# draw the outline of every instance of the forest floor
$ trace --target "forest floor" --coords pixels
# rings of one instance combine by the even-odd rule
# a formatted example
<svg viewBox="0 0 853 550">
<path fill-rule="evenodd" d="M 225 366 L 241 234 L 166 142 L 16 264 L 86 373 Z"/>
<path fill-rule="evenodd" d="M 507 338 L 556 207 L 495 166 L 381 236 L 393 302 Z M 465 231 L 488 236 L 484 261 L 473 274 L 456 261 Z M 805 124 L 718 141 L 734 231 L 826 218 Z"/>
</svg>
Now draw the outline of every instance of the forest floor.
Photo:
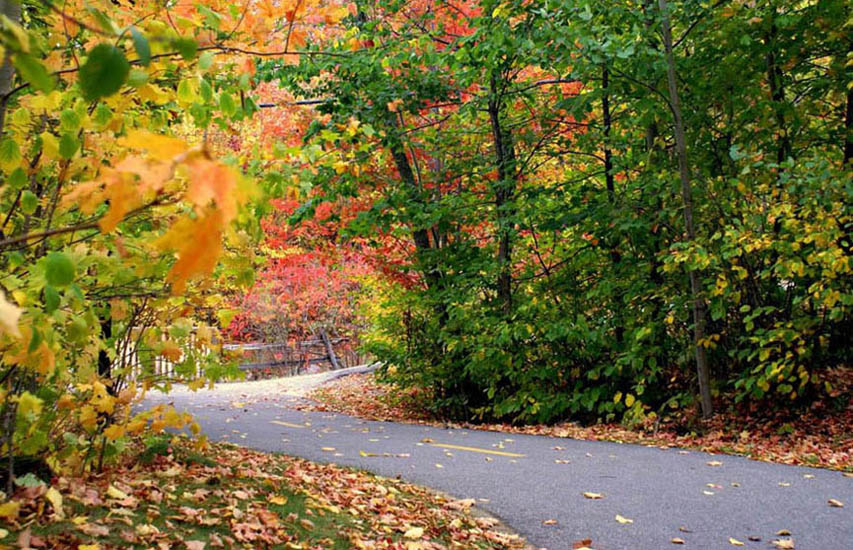
<svg viewBox="0 0 853 550">
<path fill-rule="evenodd" d="M 523 547 L 522 539 L 495 528 L 496 520 L 470 514 L 470 506 L 416 486 L 356 470 L 218 443 L 201 449 L 182 437 L 149 440 L 128 462 L 81 478 L 59 477 L 50 487 L 33 479 L 19 488 L 11 500 L 0 508 L 0 548 L 71 550 L 102 550 L 124 548 L 155 548 L 159 550 L 215 550 L 219 548 L 265 548 L 287 550 L 333 550 L 351 548 L 370 550 L 506 549 Z"/>
<path fill-rule="evenodd" d="M 307 410 L 337 412 L 372 420 L 415 423 L 438 426 L 551 436 L 578 439 L 642 444 L 650 446 L 673 447 L 745 456 L 758 460 L 794 465 L 804 465 L 839 470 L 853 476 L 853 371 L 835 372 L 835 386 L 843 404 L 819 402 L 806 411 L 787 416 L 779 412 L 734 410 L 719 413 L 707 421 L 682 417 L 664 422 L 646 424 L 630 427 L 613 423 L 584 426 L 570 422 L 548 425 L 483 424 L 447 422 L 435 416 L 425 407 L 426 397 L 421 392 L 410 389 L 402 390 L 396 386 L 378 381 L 373 373 L 356 374 L 330 382 L 316 389 L 307 396 L 314 401 L 301 405 Z"/>
</svg>

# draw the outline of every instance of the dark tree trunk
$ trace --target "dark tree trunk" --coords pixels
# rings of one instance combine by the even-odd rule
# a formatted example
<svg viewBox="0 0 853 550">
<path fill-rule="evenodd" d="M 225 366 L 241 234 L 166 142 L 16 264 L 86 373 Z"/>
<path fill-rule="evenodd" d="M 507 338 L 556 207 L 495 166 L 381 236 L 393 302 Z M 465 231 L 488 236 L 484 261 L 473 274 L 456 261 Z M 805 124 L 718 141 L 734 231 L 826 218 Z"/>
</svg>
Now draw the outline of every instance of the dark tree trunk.
<svg viewBox="0 0 853 550">
<path fill-rule="evenodd" d="M 498 254 L 499 272 L 497 282 L 497 293 L 505 314 L 510 315 L 512 308 L 512 237 L 515 214 L 514 200 L 516 189 L 516 160 L 513 140 L 511 135 L 503 126 L 500 119 L 503 101 L 502 92 L 498 90 L 497 77 L 493 71 L 490 78 L 490 97 L 488 109 L 490 119 L 498 179 L 495 188 L 496 223 L 498 234 Z"/>
<path fill-rule="evenodd" d="M 696 240 L 692 194 L 692 187 L 687 152 L 686 138 L 677 85 L 677 77 L 672 49 L 672 35 L 667 0 L 658 0 L 661 16 L 662 34 L 666 56 L 667 77 L 671 109 L 674 121 L 674 130 L 683 205 L 683 213 L 688 243 Z M 709 418 L 713 413 L 713 406 L 710 389 L 710 371 L 704 344 L 707 313 L 701 287 L 700 274 L 697 269 L 690 269 L 689 276 L 693 306 L 694 342 L 698 380 L 703 418 Z"/>
</svg>

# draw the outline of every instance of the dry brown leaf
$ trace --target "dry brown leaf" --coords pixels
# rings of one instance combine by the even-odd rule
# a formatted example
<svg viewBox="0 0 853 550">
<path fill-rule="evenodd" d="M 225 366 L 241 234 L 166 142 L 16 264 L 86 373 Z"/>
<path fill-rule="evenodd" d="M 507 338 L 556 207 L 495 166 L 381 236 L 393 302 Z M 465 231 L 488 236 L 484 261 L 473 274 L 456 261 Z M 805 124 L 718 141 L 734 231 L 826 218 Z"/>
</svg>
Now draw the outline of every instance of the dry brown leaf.
<svg viewBox="0 0 853 550">
<path fill-rule="evenodd" d="M 684 539 L 676 537 L 673 537 L 670 542 L 673 544 L 681 545 L 685 544 L 685 543 Z"/>
<path fill-rule="evenodd" d="M 785 529 L 782 529 L 776 532 L 777 537 L 778 536 L 791 536 L 791 532 L 789 530 Z"/>
<path fill-rule="evenodd" d="M 549 520 L 545 520 L 541 523 L 544 525 L 555 525 L 558 523 L 557 520 L 553 519 L 547 519 Z"/>
</svg>

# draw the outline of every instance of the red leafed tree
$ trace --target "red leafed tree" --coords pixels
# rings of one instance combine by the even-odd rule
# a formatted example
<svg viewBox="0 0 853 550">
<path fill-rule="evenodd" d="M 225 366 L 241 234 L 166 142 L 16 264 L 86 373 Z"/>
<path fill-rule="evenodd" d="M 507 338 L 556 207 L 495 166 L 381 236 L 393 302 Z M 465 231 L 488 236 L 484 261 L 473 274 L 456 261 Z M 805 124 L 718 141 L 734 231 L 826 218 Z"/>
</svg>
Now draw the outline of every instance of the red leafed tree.
<svg viewBox="0 0 853 550">
<path fill-rule="evenodd" d="M 238 341 L 297 342 L 324 333 L 350 339 L 356 335 L 360 325 L 357 312 L 357 299 L 365 279 L 374 270 L 356 243 L 340 244 L 338 234 L 342 222 L 332 203 L 320 203 L 312 218 L 295 225 L 288 224 L 288 219 L 300 204 L 294 200 L 279 200 L 274 203 L 275 213 L 262 222 L 266 237 L 264 247 L 268 262 L 250 293 L 242 297 L 238 306 L 240 312 L 227 328 L 230 336 Z"/>
</svg>

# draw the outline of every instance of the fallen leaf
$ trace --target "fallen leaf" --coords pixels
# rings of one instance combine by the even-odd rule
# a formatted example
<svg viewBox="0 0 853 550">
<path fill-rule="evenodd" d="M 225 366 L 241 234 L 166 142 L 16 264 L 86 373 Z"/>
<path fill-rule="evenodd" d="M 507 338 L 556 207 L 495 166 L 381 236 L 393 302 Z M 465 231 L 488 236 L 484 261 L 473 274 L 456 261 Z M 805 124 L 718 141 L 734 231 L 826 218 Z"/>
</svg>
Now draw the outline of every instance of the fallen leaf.
<svg viewBox="0 0 853 550">
<path fill-rule="evenodd" d="M 592 544 L 592 540 L 587 538 L 588 539 L 583 539 L 573 542 L 572 547 L 573 550 L 584 550 L 588 548 Z"/>
<path fill-rule="evenodd" d="M 421 527 L 413 527 L 404 532 L 404 537 L 413 540 L 418 539 L 422 537 L 424 533 L 424 529 Z"/>
<path fill-rule="evenodd" d="M 673 544 L 681 545 L 685 544 L 685 543 L 684 539 L 676 537 L 673 537 L 670 542 Z"/>
<path fill-rule="evenodd" d="M 187 550 L 205 550 L 206 543 L 202 541 L 185 541 L 185 543 Z"/>
<path fill-rule="evenodd" d="M 843 477 L 852 478 L 853 478 L 853 472 L 846 472 L 842 473 Z"/>
<path fill-rule="evenodd" d="M 791 483 L 787 482 L 779 482 L 778 485 L 782 487 L 787 487 L 791 486 Z"/>
<path fill-rule="evenodd" d="M 8 530 L 0 528 L 0 539 L 6 538 L 8 536 L 9 532 Z"/>
<path fill-rule="evenodd" d="M 49 501 L 53 507 L 55 515 L 57 519 L 61 520 L 65 518 L 63 507 L 63 500 L 62 496 L 54 487 L 50 487 L 45 494 L 45 499 Z"/>
<path fill-rule="evenodd" d="M 118 489 L 113 485 L 109 485 L 106 493 L 108 497 L 119 500 L 123 500 L 128 498 L 128 495 L 122 491 Z"/>
<path fill-rule="evenodd" d="M 277 497 L 272 497 L 270 500 L 271 503 L 277 505 L 283 505 L 287 504 L 288 500 L 287 497 L 279 496 L 275 496 Z"/>
<path fill-rule="evenodd" d="M 322 447 L 321 450 L 325 452 L 335 452 L 336 450 L 336 448 L 332 447 Z"/>
<path fill-rule="evenodd" d="M 17 519 L 19 512 L 20 507 L 20 503 L 16 501 L 8 501 L 0 505 L 0 517 L 5 518 L 9 521 Z"/>
<path fill-rule="evenodd" d="M 776 532 L 777 537 L 778 536 L 791 536 L 791 532 L 789 530 L 785 529 L 782 529 Z"/>
<path fill-rule="evenodd" d="M 772 543 L 777 549 L 782 550 L 794 550 L 795 548 L 793 539 L 778 539 L 771 541 Z"/>
<path fill-rule="evenodd" d="M 94 544 L 82 544 L 78 546 L 78 550 L 100 550 L 100 545 L 96 543 Z"/>
<path fill-rule="evenodd" d="M 591 492 L 585 492 L 584 491 L 583 496 L 588 499 L 593 499 L 593 500 L 597 499 L 601 499 L 603 498 L 603 494 Z"/>
<path fill-rule="evenodd" d="M 715 494 L 714 492 L 706 490 L 703 490 L 703 493 L 706 495 L 711 496 Z"/>
<path fill-rule="evenodd" d="M 812 479 L 816 477 L 812 474 L 804 474 L 804 476 L 802 476 L 806 479 Z"/>
<path fill-rule="evenodd" d="M 719 461 L 715 460 L 711 461 L 709 461 L 706 463 L 708 466 L 717 467 L 722 466 L 723 463 Z"/>
<path fill-rule="evenodd" d="M 762 540 L 761 537 L 757 536 L 748 536 L 748 540 L 754 542 L 758 542 Z"/>
<path fill-rule="evenodd" d="M 438 469 L 445 467 L 441 464 L 437 463 L 435 465 L 436 468 L 440 468 Z"/>
<path fill-rule="evenodd" d="M 616 521 L 620 523 L 621 524 L 632 524 L 634 521 L 632 519 L 626 518 L 622 516 L 617 514 L 615 517 Z"/>
<path fill-rule="evenodd" d="M 830 507 L 836 507 L 840 508 L 844 507 L 844 503 L 841 500 L 833 499 L 832 498 L 828 500 L 828 503 Z"/>
<path fill-rule="evenodd" d="M 557 520 L 553 519 L 547 519 L 549 520 L 545 520 L 541 523 L 544 525 L 555 525 L 558 523 Z"/>
<path fill-rule="evenodd" d="M 692 533 L 692 530 L 691 530 L 684 526 L 680 526 L 682 527 L 679 527 L 679 531 L 686 533 Z"/>
<path fill-rule="evenodd" d="M 746 545 L 742 542 L 738 540 L 731 537 L 729 539 L 729 543 L 734 546 L 743 546 Z"/>
</svg>

